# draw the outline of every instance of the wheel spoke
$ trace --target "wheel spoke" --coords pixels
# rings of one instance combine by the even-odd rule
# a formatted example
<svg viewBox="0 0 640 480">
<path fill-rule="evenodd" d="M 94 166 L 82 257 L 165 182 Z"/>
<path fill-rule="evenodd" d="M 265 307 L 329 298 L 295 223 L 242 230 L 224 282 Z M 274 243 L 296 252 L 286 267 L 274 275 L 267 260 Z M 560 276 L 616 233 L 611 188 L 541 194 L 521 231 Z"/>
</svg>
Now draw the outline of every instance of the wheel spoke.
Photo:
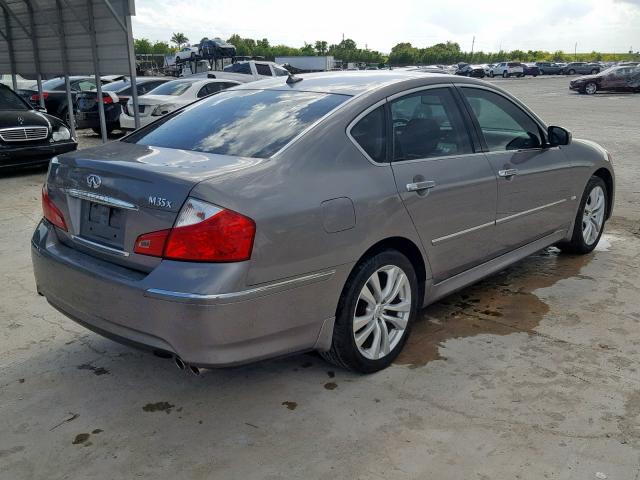
<svg viewBox="0 0 640 480">
<path fill-rule="evenodd" d="M 358 347 L 362 347 L 363 343 L 367 340 L 375 328 L 376 326 L 376 322 L 370 322 L 360 333 L 355 336 L 355 341 Z"/>
<path fill-rule="evenodd" d="M 381 342 L 382 356 L 387 355 L 390 351 L 390 343 L 389 332 L 387 326 L 385 322 L 380 322 Z"/>
<path fill-rule="evenodd" d="M 388 303 L 393 301 L 397 296 L 404 284 L 406 280 L 406 276 L 402 273 L 399 275 L 397 275 L 395 284 L 392 289 L 390 293 L 383 298 L 384 303 Z"/>
<path fill-rule="evenodd" d="M 583 228 L 583 236 L 584 240 L 586 243 L 590 243 L 589 239 L 590 239 L 591 232 L 592 228 L 592 224 L 588 218 L 585 220 L 586 224 Z"/>
<path fill-rule="evenodd" d="M 398 312 L 409 312 L 411 307 L 411 302 L 409 301 L 405 301 L 395 304 L 388 304 L 384 306 L 384 310 Z"/>
<path fill-rule="evenodd" d="M 356 332 L 356 333 L 361 329 L 367 325 L 372 321 L 374 317 L 374 313 L 370 313 L 370 314 L 359 316 L 354 317 L 353 328 L 354 332 Z"/>
<path fill-rule="evenodd" d="M 395 317 L 383 314 L 382 319 L 392 324 L 395 328 L 399 330 L 403 330 L 406 328 L 407 324 L 407 319 L 406 319 L 402 317 Z"/>
<path fill-rule="evenodd" d="M 382 290 L 379 275 L 376 271 L 370 278 L 367 283 L 367 285 L 370 285 L 372 289 L 372 293 L 377 303 L 381 302 L 382 298 Z"/>
<path fill-rule="evenodd" d="M 374 296 L 370 290 L 367 284 L 365 284 L 361 291 L 360 295 L 360 299 L 364 300 L 367 303 L 371 306 L 374 307 L 378 304 Z"/>
<path fill-rule="evenodd" d="M 369 350 L 370 355 L 373 359 L 377 359 L 380 355 L 381 339 L 381 328 L 378 322 L 374 322 L 373 337 L 372 344 Z"/>
<path fill-rule="evenodd" d="M 592 226 L 593 224 L 593 229 L 594 237 L 595 237 L 599 234 L 600 228 L 600 226 L 596 218 L 592 217 L 591 220 Z"/>
</svg>

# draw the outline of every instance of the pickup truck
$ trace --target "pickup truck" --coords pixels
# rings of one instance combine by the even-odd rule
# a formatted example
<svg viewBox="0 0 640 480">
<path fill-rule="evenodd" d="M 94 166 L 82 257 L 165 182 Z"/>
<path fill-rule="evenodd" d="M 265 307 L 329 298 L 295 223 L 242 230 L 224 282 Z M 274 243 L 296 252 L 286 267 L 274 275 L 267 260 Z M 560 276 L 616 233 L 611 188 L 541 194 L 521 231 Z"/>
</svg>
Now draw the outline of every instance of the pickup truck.
<svg viewBox="0 0 640 480">
<path fill-rule="evenodd" d="M 227 66 L 221 71 L 212 71 L 202 75 L 209 78 L 226 79 L 233 80 L 242 83 L 246 83 L 254 81 L 279 76 L 288 76 L 289 72 L 284 68 L 273 62 L 251 60 L 251 61 L 238 62 Z"/>
</svg>

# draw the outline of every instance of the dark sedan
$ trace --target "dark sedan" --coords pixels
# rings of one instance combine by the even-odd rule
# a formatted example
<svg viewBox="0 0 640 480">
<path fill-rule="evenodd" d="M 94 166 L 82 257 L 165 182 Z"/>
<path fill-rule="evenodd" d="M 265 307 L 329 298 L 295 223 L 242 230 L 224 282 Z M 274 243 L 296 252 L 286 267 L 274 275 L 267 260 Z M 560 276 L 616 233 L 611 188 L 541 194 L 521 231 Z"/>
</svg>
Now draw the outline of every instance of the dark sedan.
<svg viewBox="0 0 640 480">
<path fill-rule="evenodd" d="M 132 90 L 130 81 L 127 79 L 105 85 L 102 89 L 107 133 L 119 128 L 119 118 L 123 108 L 127 103 L 131 97 Z M 100 133 L 100 126 L 98 106 L 98 98 L 96 90 L 88 92 L 82 92 L 77 95 L 76 110 L 77 108 L 76 118 L 77 128 L 91 128 L 95 133 Z M 171 80 L 171 77 L 142 77 L 137 79 L 137 94 L 140 96 L 144 95 L 158 86 Z"/>
<path fill-rule="evenodd" d="M 640 92 L 640 67 L 634 66 L 619 66 L 612 67 L 597 74 L 584 76 L 575 79 L 570 82 L 570 89 L 585 94 L 592 95 L 599 91 L 617 91 Z"/>
<path fill-rule="evenodd" d="M 483 65 L 472 65 L 465 63 L 461 63 L 457 65 L 457 69 L 455 72 L 456 75 L 480 78 L 484 78 L 486 74 Z"/>
<path fill-rule="evenodd" d="M 45 81 L 42 85 L 45 107 L 48 113 L 61 119 L 68 123 L 69 122 L 68 109 L 68 101 L 65 86 L 65 81 L 63 77 L 58 77 Z M 70 79 L 70 87 L 74 104 L 78 93 L 96 89 L 95 77 L 79 76 L 72 76 Z M 20 90 L 18 93 L 27 101 L 31 103 L 34 107 L 38 107 L 40 103 L 40 96 L 36 88 L 31 90 Z"/>
<path fill-rule="evenodd" d="M 556 63 L 550 62 L 537 62 L 534 64 L 538 67 L 540 75 L 554 75 L 561 74 L 563 70 L 563 66 Z"/>
<path fill-rule="evenodd" d="M 26 166 L 47 162 L 52 156 L 72 151 L 77 148 L 77 143 L 71 136 L 70 131 L 66 124 L 56 117 L 38 111 L 33 108 L 9 88 L 4 85 L 0 84 L 0 168 Z"/>
<path fill-rule="evenodd" d="M 540 70 L 538 66 L 536 64 L 530 63 L 524 63 L 522 64 L 523 68 L 523 75 L 525 76 L 529 75 L 530 76 L 536 77 L 540 74 Z"/>
</svg>

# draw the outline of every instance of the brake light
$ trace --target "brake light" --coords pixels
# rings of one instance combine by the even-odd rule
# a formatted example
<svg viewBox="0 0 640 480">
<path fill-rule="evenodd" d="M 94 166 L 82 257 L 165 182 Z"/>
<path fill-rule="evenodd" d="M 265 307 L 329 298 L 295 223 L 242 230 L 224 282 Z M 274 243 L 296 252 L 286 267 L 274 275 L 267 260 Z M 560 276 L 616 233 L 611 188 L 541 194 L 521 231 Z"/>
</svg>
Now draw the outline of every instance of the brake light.
<svg viewBox="0 0 640 480">
<path fill-rule="evenodd" d="M 67 226 L 61 211 L 55 204 L 48 194 L 47 186 L 44 184 L 42 191 L 42 204 L 43 214 L 44 218 L 62 230 L 67 231 Z"/>
<path fill-rule="evenodd" d="M 40 100 L 40 95 L 38 94 L 33 94 L 32 96 L 31 94 L 30 100 L 33 102 L 39 102 Z M 43 92 L 42 95 L 43 99 L 46 101 L 49 95 L 47 92 Z"/>
<path fill-rule="evenodd" d="M 113 104 L 114 102 L 113 98 L 110 95 L 106 94 L 104 95 L 103 96 L 103 104 Z"/>
<path fill-rule="evenodd" d="M 181 209 L 173 229 L 153 232 L 139 236 L 135 243 L 134 251 L 139 254 L 156 256 L 168 259 L 186 261 L 219 262 L 234 262 L 248 260 L 251 256 L 255 232 L 255 223 L 251 219 L 236 212 L 220 208 L 211 204 L 189 197 Z"/>
</svg>

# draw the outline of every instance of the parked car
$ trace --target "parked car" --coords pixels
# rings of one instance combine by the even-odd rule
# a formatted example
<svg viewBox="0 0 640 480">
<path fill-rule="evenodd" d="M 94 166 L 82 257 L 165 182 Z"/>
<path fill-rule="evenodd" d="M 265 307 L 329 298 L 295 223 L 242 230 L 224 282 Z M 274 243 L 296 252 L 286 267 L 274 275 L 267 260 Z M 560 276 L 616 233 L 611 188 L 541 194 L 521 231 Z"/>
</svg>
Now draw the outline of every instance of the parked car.
<svg viewBox="0 0 640 480">
<path fill-rule="evenodd" d="M 217 37 L 213 39 L 209 39 L 205 37 L 201 41 L 198 48 L 198 54 L 203 58 L 210 59 L 233 58 L 236 54 L 236 50 L 235 46 Z"/>
<path fill-rule="evenodd" d="M 217 71 L 197 75 L 213 78 L 233 80 L 242 83 L 279 76 L 289 76 L 290 74 L 287 70 L 274 62 L 258 61 L 247 61 L 243 62 L 237 62 L 227 66 L 221 71 Z"/>
<path fill-rule="evenodd" d="M 559 64 L 551 62 L 536 62 L 535 65 L 538 66 L 540 75 L 554 75 L 561 74 L 563 70 L 563 66 Z"/>
<path fill-rule="evenodd" d="M 594 94 L 599 91 L 619 91 L 640 92 L 640 67 L 634 66 L 616 66 L 603 71 L 597 74 L 579 77 L 570 81 L 570 89 L 582 93 L 590 95 Z"/>
<path fill-rule="evenodd" d="M 566 65 L 563 69 L 562 73 L 567 75 L 582 74 L 596 74 L 600 72 L 600 65 L 596 63 L 578 62 L 571 62 Z"/>
<path fill-rule="evenodd" d="M 59 157 L 50 169 L 43 192 L 44 216 L 32 236 L 32 256 L 37 290 L 58 310 L 100 334 L 175 357 L 178 366 L 192 368 L 229 365 L 316 349 L 331 363 L 360 372 L 373 372 L 389 366 L 403 347 L 420 308 L 550 245 L 572 253 L 590 253 L 598 243 L 613 204 L 614 175 L 609 152 L 591 141 L 573 140 L 567 129 L 547 125 L 513 96 L 480 80 L 444 75 L 417 75 L 406 71 L 316 74 L 258 82 L 224 91 L 170 114 L 119 141 Z"/>
<path fill-rule="evenodd" d="M 177 63 L 189 60 L 191 61 L 195 61 L 199 52 L 199 47 L 197 46 L 193 47 L 189 46 L 185 46 L 180 49 L 176 54 L 175 61 Z"/>
<path fill-rule="evenodd" d="M 47 113 L 62 119 L 68 124 L 70 118 L 68 113 L 69 109 L 65 84 L 65 79 L 61 76 L 42 82 L 42 87 L 45 106 Z M 73 76 L 69 78 L 72 98 L 74 105 L 78 93 L 83 92 L 88 92 L 96 89 L 95 78 L 86 76 Z M 19 95 L 36 107 L 40 105 L 40 96 L 36 84 L 29 89 L 18 90 Z"/>
<path fill-rule="evenodd" d="M 208 96 L 234 86 L 240 85 L 240 82 L 218 79 L 200 79 L 186 78 L 165 83 L 141 98 L 138 103 L 140 122 L 141 126 L 146 125 L 171 112 L 196 101 L 201 98 Z M 125 105 L 120 117 L 119 123 L 122 129 L 135 129 L 135 123 L 133 105 L 131 100 Z"/>
<path fill-rule="evenodd" d="M 7 86 L 0 84 L 0 168 L 19 167 L 47 163 L 53 156 L 77 149 L 77 143 L 71 136 L 68 126 L 60 119 L 39 111 L 35 109 Z"/>
<path fill-rule="evenodd" d="M 106 85 L 102 87 L 103 99 L 107 133 L 109 133 L 116 129 L 120 128 L 119 120 L 123 108 L 131 98 L 132 89 L 130 80 L 121 80 Z M 78 93 L 76 103 L 76 116 L 77 128 L 90 128 L 97 133 L 101 133 L 100 126 L 98 103 L 98 96 L 96 91 Z M 171 80 L 171 77 L 140 77 L 136 79 L 137 95 L 143 96 L 155 88 Z"/>
<path fill-rule="evenodd" d="M 26 79 L 17 73 L 16 76 L 17 90 L 24 89 L 29 89 L 38 83 L 34 80 Z M 0 83 L 10 88 L 13 88 L 13 80 L 11 74 L 0 74 Z"/>
<path fill-rule="evenodd" d="M 527 75 L 531 76 L 536 77 L 540 74 L 540 70 L 538 66 L 534 63 L 524 63 L 522 64 L 523 68 L 523 76 L 527 76 Z"/>
<path fill-rule="evenodd" d="M 502 62 L 493 66 L 493 67 L 490 71 L 489 77 L 500 76 L 505 78 L 513 76 L 519 77 L 523 76 L 524 69 L 520 62 Z"/>
<path fill-rule="evenodd" d="M 465 63 L 458 64 L 458 68 L 455 73 L 455 75 L 481 78 L 485 78 L 485 71 L 483 65 L 472 65 Z"/>
<path fill-rule="evenodd" d="M 485 64 L 484 63 L 483 68 L 485 72 L 485 76 L 489 76 L 492 68 L 496 65 L 494 64 Z"/>
</svg>

